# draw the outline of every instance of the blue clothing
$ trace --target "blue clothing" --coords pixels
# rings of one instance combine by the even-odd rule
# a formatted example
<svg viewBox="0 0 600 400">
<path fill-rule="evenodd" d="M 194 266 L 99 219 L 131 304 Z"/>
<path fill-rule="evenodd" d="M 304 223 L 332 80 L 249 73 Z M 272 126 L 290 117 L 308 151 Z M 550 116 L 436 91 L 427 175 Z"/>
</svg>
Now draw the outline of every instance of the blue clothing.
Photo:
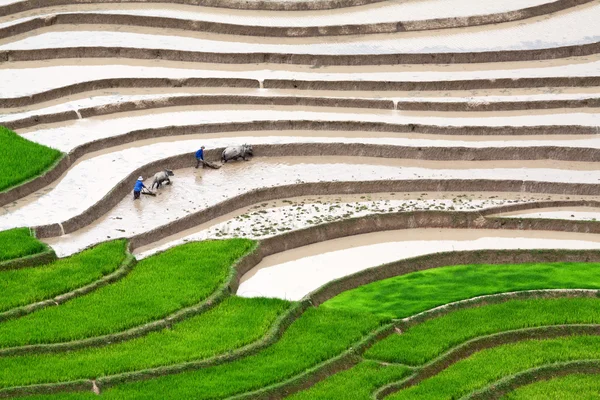
<svg viewBox="0 0 600 400">
<path fill-rule="evenodd" d="M 145 188 L 145 186 L 142 181 L 138 180 L 135 185 L 134 188 L 134 192 L 141 192 L 142 188 Z"/>
<path fill-rule="evenodd" d="M 197 159 L 204 160 L 203 149 L 199 149 L 196 153 L 196 155 L 195 155 Z"/>
</svg>

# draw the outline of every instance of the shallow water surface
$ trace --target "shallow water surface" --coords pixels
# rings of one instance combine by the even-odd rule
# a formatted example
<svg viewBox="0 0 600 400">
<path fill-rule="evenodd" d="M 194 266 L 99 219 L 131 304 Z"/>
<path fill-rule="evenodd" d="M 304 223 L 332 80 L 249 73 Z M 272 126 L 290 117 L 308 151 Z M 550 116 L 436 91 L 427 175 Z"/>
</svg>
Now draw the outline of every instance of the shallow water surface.
<svg viewBox="0 0 600 400">
<path fill-rule="evenodd" d="M 298 300 L 330 281 L 373 267 L 398 260 L 440 252 L 493 249 L 600 249 L 600 236 L 589 234 L 537 231 L 512 231 L 437 229 L 411 229 L 394 231 L 380 232 L 337 239 L 298 248 L 267 257 L 253 269 L 243 276 L 237 294 L 243 297 L 273 297 L 291 300 Z"/>
</svg>

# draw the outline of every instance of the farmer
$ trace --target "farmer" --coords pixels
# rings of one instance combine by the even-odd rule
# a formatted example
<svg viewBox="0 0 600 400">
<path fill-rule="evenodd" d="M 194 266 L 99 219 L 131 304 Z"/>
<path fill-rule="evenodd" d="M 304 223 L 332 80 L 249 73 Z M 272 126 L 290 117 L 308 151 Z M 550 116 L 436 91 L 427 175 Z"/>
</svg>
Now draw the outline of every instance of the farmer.
<svg viewBox="0 0 600 400">
<path fill-rule="evenodd" d="M 197 164 L 195 168 L 197 169 L 202 162 L 203 166 L 204 169 L 204 152 L 205 146 L 201 146 L 201 147 L 195 154 L 195 156 L 197 160 Z"/>
<path fill-rule="evenodd" d="M 146 188 L 144 184 L 143 183 L 143 178 L 141 175 L 137 180 L 134 187 L 133 194 L 134 195 L 133 198 L 135 200 L 140 198 L 140 196 L 142 189 Z"/>
</svg>

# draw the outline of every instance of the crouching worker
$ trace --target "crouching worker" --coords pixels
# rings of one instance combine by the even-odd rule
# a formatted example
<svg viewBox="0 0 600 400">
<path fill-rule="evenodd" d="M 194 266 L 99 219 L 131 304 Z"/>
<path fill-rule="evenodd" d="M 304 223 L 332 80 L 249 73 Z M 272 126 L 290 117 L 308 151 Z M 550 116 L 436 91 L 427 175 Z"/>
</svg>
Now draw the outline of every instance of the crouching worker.
<svg viewBox="0 0 600 400">
<path fill-rule="evenodd" d="M 201 148 L 196 152 L 195 156 L 197 160 L 197 163 L 195 168 L 197 169 L 200 166 L 201 162 L 204 169 L 204 152 L 205 146 L 201 146 Z"/>
<path fill-rule="evenodd" d="M 133 199 L 135 200 L 140 198 L 141 190 L 147 187 L 143 184 L 143 178 L 141 175 L 137 180 L 134 187 L 133 194 Z"/>
</svg>

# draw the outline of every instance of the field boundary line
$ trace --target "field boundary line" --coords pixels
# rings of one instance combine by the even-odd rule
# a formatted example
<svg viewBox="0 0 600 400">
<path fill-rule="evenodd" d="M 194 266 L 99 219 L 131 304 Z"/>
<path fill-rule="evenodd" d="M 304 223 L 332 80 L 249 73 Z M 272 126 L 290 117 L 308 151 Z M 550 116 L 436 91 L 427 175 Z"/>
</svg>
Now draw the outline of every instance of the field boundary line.
<svg viewBox="0 0 600 400">
<path fill-rule="evenodd" d="M 82 296 L 121 279 L 128 275 L 137 263 L 135 258 L 132 254 L 127 253 L 123 261 L 116 270 L 92 282 L 83 286 L 52 297 L 48 299 L 14 308 L 0 313 L 0 322 L 21 317 L 46 307 L 59 305 L 74 298 Z M 2 356 L 9 348 L 4 349 L 0 349 L 0 356 Z"/>
</svg>

